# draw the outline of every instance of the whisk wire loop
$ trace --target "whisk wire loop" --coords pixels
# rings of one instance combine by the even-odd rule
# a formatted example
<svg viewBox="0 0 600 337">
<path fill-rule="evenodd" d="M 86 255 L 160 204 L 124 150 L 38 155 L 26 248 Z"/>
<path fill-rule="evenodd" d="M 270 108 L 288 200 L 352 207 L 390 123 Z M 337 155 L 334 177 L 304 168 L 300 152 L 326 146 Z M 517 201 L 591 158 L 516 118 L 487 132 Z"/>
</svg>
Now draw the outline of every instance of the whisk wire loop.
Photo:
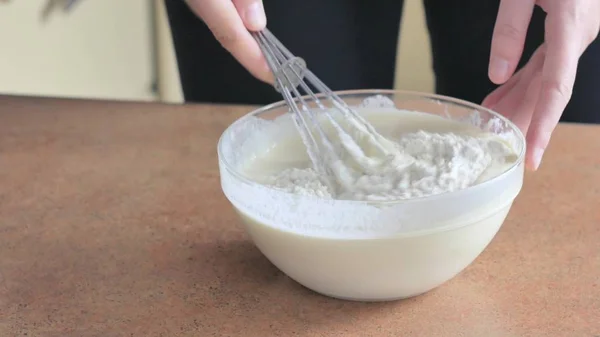
<svg viewBox="0 0 600 337">
<path fill-rule="evenodd" d="M 386 155 L 387 151 L 383 144 L 385 141 L 365 119 L 352 109 L 313 73 L 308 69 L 306 63 L 303 59 L 292 54 L 268 29 L 257 32 L 250 32 L 257 42 L 275 78 L 274 88 L 281 94 L 292 113 L 292 118 L 308 151 L 309 156 L 315 168 L 328 177 L 335 173 L 324 162 L 339 162 L 341 149 L 337 149 L 319 122 L 315 109 L 309 106 L 307 99 L 318 108 L 319 114 L 329 121 L 337 135 L 345 138 L 343 145 L 348 152 L 352 152 L 356 155 L 365 156 L 363 150 L 351 136 L 360 133 L 360 137 L 367 137 L 370 144 L 381 154 Z M 343 119 L 339 120 L 334 117 L 335 112 L 339 113 Z M 299 88 L 306 93 L 301 95 Z M 330 102 L 330 109 L 325 102 Z"/>
</svg>

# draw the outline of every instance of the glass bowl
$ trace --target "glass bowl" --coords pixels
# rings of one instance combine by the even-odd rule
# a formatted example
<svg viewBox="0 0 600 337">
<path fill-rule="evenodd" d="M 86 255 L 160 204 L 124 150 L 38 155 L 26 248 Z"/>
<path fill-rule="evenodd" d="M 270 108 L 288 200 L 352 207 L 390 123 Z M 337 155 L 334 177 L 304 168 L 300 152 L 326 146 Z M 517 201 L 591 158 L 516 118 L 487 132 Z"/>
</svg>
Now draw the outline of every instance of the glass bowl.
<svg viewBox="0 0 600 337">
<path fill-rule="evenodd" d="M 464 101 L 438 95 L 392 90 L 361 90 L 337 92 L 339 96 L 351 106 L 378 108 L 392 105 L 400 109 L 419 111 L 470 124 L 501 136 L 510 141 L 518 156 L 515 163 L 498 176 L 462 190 L 407 200 L 374 202 L 342 200 L 326 200 L 292 194 L 259 184 L 245 176 L 243 166 L 246 159 L 254 155 L 257 148 L 269 145 L 269 140 L 264 137 L 264 128 L 272 127 L 272 120 L 289 112 L 283 101 L 257 109 L 237 120 L 224 131 L 218 143 L 218 155 L 222 190 L 241 218 L 249 235 L 261 252 L 277 267 L 295 281 L 316 292 L 335 298 L 364 301 L 387 301 L 416 296 L 439 286 L 454 277 L 476 259 L 498 232 L 523 184 L 525 145 L 524 136 L 514 124 L 498 114 L 483 107 Z"/>
</svg>

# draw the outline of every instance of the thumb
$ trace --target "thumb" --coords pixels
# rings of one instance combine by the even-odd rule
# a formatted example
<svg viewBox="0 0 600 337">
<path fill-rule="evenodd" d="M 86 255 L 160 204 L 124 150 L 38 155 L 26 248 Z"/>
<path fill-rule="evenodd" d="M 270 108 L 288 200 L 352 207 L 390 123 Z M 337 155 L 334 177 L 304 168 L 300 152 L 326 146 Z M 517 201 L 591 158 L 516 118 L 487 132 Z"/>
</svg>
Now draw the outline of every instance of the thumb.
<svg viewBox="0 0 600 337">
<path fill-rule="evenodd" d="M 223 47 L 231 53 L 238 61 L 243 66 L 253 75 L 257 78 L 267 83 L 271 83 L 271 73 L 266 61 L 259 46 L 248 31 L 240 13 L 247 17 L 250 17 L 249 13 L 253 8 L 251 0 L 236 0 L 236 4 L 228 0 L 186 0 L 190 7 L 206 24 Z M 261 13 L 264 14 L 262 10 L 262 3 L 258 0 L 253 1 L 260 6 L 259 17 L 259 22 Z M 242 2 L 249 6 L 245 7 L 240 6 Z M 263 29 L 266 24 L 266 19 L 263 23 Z"/>
</svg>

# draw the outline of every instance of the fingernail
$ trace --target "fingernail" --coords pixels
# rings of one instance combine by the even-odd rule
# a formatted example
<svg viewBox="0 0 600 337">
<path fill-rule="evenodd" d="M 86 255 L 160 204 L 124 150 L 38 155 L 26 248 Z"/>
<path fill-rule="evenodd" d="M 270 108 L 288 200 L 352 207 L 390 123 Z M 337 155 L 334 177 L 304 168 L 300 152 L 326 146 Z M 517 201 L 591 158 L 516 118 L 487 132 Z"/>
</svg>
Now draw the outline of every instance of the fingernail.
<svg viewBox="0 0 600 337">
<path fill-rule="evenodd" d="M 273 83 L 274 81 L 274 80 L 271 69 L 266 62 L 265 62 L 263 66 L 264 69 L 265 79 L 268 83 Z"/>
<path fill-rule="evenodd" d="M 541 163 L 544 152 L 544 149 L 538 148 L 534 148 L 533 150 L 532 157 L 534 171 L 535 169 L 536 171 L 539 167 Z"/>
<path fill-rule="evenodd" d="M 508 76 L 509 64 L 507 60 L 497 57 L 493 57 L 491 61 L 490 68 L 490 77 L 493 82 L 500 83 L 505 82 Z"/>
<path fill-rule="evenodd" d="M 486 100 L 485 100 L 480 104 L 484 107 L 491 110 L 494 110 L 495 104 L 491 104 Z"/>
<path fill-rule="evenodd" d="M 269 66 L 267 61 L 265 60 L 263 63 L 262 67 L 263 67 L 264 72 L 269 73 L 271 73 L 271 68 Z"/>
<path fill-rule="evenodd" d="M 261 1 L 255 2 L 249 5 L 246 9 L 245 14 L 245 18 L 246 24 L 248 29 L 255 30 L 260 30 L 264 28 L 266 24 L 266 16 Z"/>
</svg>

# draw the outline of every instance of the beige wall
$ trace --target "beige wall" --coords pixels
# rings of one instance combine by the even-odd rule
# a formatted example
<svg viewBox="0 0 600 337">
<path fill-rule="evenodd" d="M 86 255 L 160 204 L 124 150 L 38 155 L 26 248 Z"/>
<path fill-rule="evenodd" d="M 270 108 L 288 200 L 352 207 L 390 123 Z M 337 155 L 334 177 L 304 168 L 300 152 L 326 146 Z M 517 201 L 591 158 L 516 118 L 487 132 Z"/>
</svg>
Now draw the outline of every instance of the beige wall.
<svg viewBox="0 0 600 337">
<path fill-rule="evenodd" d="M 76 4 L 72 12 L 66 14 L 59 10 L 49 17 L 48 21 L 42 23 L 41 14 L 48 0 L 14 0 L 0 3 L 0 93 L 116 99 L 153 100 L 157 97 L 151 89 L 154 77 L 150 3 L 146 0 L 86 0 Z"/>
<path fill-rule="evenodd" d="M 170 29 L 163 0 L 154 0 L 154 5 L 156 9 L 157 16 L 156 35 L 159 47 L 158 56 L 158 71 L 160 80 L 158 86 L 160 99 L 164 102 L 175 103 L 182 102 L 183 99 L 177 66 Z"/>
<path fill-rule="evenodd" d="M 395 87 L 399 89 L 429 92 L 434 92 L 434 83 L 431 62 L 429 39 L 425 24 L 423 9 L 421 0 L 406 0 L 402 23 L 399 48 L 398 52 Z M 171 38 L 170 39 L 168 23 L 165 18 L 164 6 L 161 0 L 156 0 L 160 15 L 159 34 L 160 40 L 163 46 L 162 55 L 161 77 L 163 82 L 161 86 L 161 98 L 166 101 L 173 102 L 182 102 L 181 88 L 179 82 Z"/>
<path fill-rule="evenodd" d="M 406 0 L 401 29 L 401 34 L 397 59 L 396 79 L 395 86 L 399 89 L 432 92 L 434 91 L 434 79 L 431 64 L 431 58 L 429 38 L 425 22 L 423 8 L 421 0 Z"/>
</svg>

